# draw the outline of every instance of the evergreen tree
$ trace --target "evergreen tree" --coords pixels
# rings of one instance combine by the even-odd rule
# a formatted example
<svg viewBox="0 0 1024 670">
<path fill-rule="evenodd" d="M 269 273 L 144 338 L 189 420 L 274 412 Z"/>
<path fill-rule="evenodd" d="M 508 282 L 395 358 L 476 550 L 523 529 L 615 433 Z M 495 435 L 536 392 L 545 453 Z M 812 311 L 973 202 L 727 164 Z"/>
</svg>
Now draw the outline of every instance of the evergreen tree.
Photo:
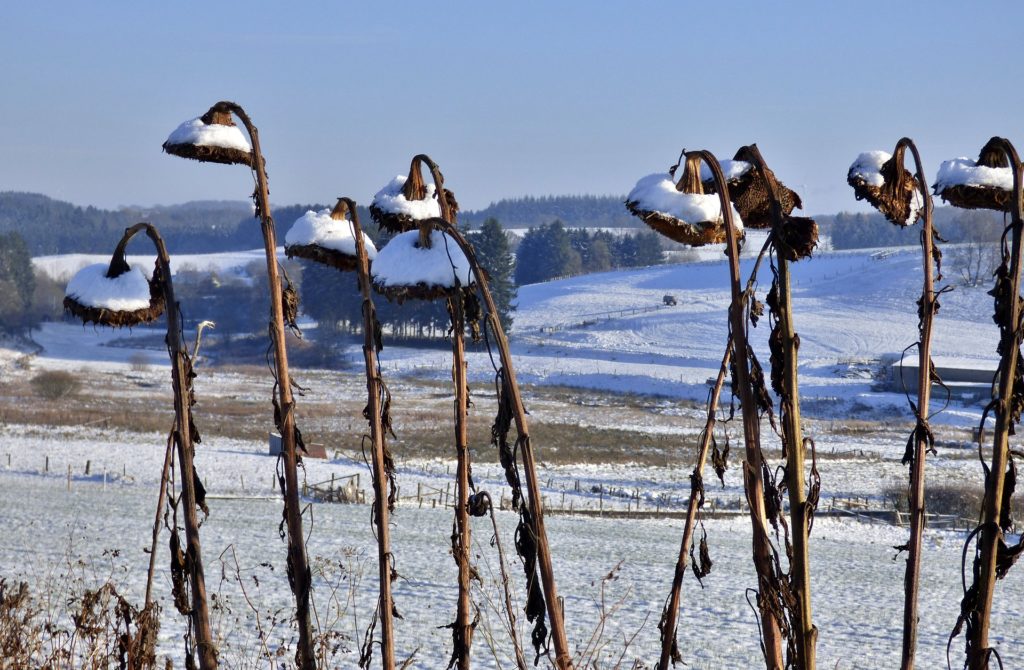
<svg viewBox="0 0 1024 670">
<path fill-rule="evenodd" d="M 661 244 L 661 239 L 659 235 L 651 231 L 643 231 L 635 235 L 636 241 L 636 262 L 637 266 L 645 266 L 661 264 L 664 262 L 664 256 Z"/>
<path fill-rule="evenodd" d="M 917 244 L 919 233 L 915 226 L 900 227 L 892 225 L 879 213 L 852 213 L 842 212 L 827 220 L 822 221 L 822 228 L 831 238 L 833 247 L 837 249 L 887 247 Z"/>
<path fill-rule="evenodd" d="M 637 241 L 634 235 L 621 235 L 614 241 L 613 248 L 613 257 L 615 267 L 634 267 L 637 265 L 638 253 Z"/>
<path fill-rule="evenodd" d="M 511 328 L 517 290 L 513 277 L 515 266 L 515 258 L 511 251 L 508 238 L 498 220 L 492 217 L 484 221 L 479 231 L 468 234 L 468 240 L 475 250 L 479 262 L 487 272 L 490 288 L 501 322 L 506 330 Z"/>
<path fill-rule="evenodd" d="M 543 227 L 539 228 L 530 227 L 520 242 L 516 252 L 515 275 L 515 283 L 519 286 L 536 282 L 542 281 L 542 272 L 539 259 L 545 252 L 545 247 Z"/>
<path fill-rule="evenodd" d="M 613 258 L 612 253 L 607 241 L 604 237 L 596 236 L 590 241 L 589 255 L 585 265 L 586 272 L 600 272 L 612 269 L 613 265 Z"/>
<path fill-rule="evenodd" d="M 545 281 L 558 277 L 576 275 L 582 271 L 582 262 L 580 254 L 572 246 L 570 236 L 561 222 L 557 220 L 549 224 L 536 228 L 529 229 L 519 246 L 516 261 L 516 283 L 520 285 Z"/>
<path fill-rule="evenodd" d="M 323 341 L 342 332 L 361 328 L 361 298 L 355 273 L 341 272 L 334 268 L 315 262 L 304 262 L 302 273 L 302 285 L 300 306 L 304 314 L 316 320 L 319 328 L 318 339 Z"/>
<path fill-rule="evenodd" d="M 553 254 L 551 261 L 551 277 L 580 275 L 583 271 L 582 258 L 579 252 L 572 248 L 570 237 L 563 224 L 559 219 L 548 225 L 549 235 L 549 243 Z"/>
<path fill-rule="evenodd" d="M 21 235 L 15 231 L 5 234 L 0 234 L 0 331 L 15 332 L 35 326 L 30 316 L 33 295 L 35 288 L 35 278 L 27 245 Z"/>
</svg>

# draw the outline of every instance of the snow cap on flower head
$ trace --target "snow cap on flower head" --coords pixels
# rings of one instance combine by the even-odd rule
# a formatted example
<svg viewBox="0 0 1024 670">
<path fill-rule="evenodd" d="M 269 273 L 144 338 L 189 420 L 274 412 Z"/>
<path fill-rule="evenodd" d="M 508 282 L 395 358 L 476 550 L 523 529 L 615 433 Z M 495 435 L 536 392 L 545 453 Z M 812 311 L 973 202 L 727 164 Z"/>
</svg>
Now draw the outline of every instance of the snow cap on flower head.
<svg viewBox="0 0 1024 670">
<path fill-rule="evenodd" d="M 676 241 L 693 246 L 701 246 L 725 241 L 726 234 L 720 196 L 704 194 L 699 172 L 700 157 L 688 156 L 683 174 L 678 183 L 673 180 L 674 172 L 652 174 L 641 178 L 627 196 L 625 203 L 627 209 L 656 231 Z M 742 237 L 743 223 L 739 213 L 732 207 L 732 221 L 737 233 Z"/>
<path fill-rule="evenodd" d="M 408 176 L 398 175 L 376 193 L 369 207 L 372 218 L 382 228 L 394 234 L 414 229 L 418 223 L 433 218 L 442 218 L 455 225 L 458 206 L 454 194 L 444 187 L 443 177 L 437 164 L 426 154 L 418 154 L 412 159 Z M 425 183 L 422 172 L 424 163 L 429 170 L 433 183 Z"/>
<path fill-rule="evenodd" d="M 866 200 L 883 214 L 892 223 L 902 226 L 913 225 L 921 216 L 924 209 L 924 203 L 916 176 L 910 173 L 903 165 L 904 145 L 897 145 L 897 152 L 895 156 L 884 151 L 870 151 L 859 154 L 848 170 L 847 182 L 854 190 L 856 198 Z"/>
<path fill-rule="evenodd" d="M 963 157 L 943 162 L 940 166 L 933 189 L 934 193 L 953 206 L 971 209 L 990 209 L 998 211 L 1009 211 L 1013 202 L 1013 171 L 1009 165 L 1009 161 L 1003 149 L 1003 140 L 995 136 L 982 148 L 977 162 Z"/>
<path fill-rule="evenodd" d="M 140 269 L 131 267 L 126 264 L 115 269 L 114 276 L 110 276 L 110 265 L 106 263 L 87 265 L 76 273 L 69 282 L 65 292 L 64 307 L 87 323 L 91 322 L 118 327 L 135 325 L 155 320 L 163 312 L 163 295 L 154 290 L 151 282 Z"/>
<path fill-rule="evenodd" d="M 459 288 L 470 287 L 473 282 L 472 269 L 466 256 L 456 241 L 446 233 L 435 229 L 429 232 L 430 247 L 420 245 L 420 230 L 413 230 L 398 234 L 380 250 L 372 268 L 374 288 L 390 299 L 416 298 L 429 300 L 450 295 Z"/>
<path fill-rule="evenodd" d="M 252 165 L 252 149 L 249 142 L 233 121 L 231 109 L 228 103 L 218 103 L 202 116 L 182 123 L 172 132 L 162 146 L 164 151 L 170 154 L 203 162 Z"/>
<path fill-rule="evenodd" d="M 330 265 L 344 271 L 355 270 L 358 261 L 354 223 L 345 217 L 350 211 L 345 199 L 340 199 L 333 210 L 308 211 L 296 221 L 285 237 L 285 251 L 289 257 L 300 257 Z M 368 260 L 372 261 L 376 258 L 377 250 L 373 243 L 365 235 L 362 236 Z"/>
</svg>

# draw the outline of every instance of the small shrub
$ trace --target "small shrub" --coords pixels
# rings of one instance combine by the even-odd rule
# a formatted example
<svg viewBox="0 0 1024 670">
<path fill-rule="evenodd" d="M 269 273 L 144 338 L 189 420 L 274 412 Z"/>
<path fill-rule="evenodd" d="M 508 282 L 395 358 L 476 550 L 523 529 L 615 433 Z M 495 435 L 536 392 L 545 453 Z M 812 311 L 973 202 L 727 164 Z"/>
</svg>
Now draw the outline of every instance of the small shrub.
<svg viewBox="0 0 1024 670">
<path fill-rule="evenodd" d="M 925 511 L 930 514 L 953 515 L 965 520 L 975 520 L 979 517 L 984 491 L 980 484 L 978 486 L 945 484 L 933 486 L 926 485 L 925 494 Z M 908 491 L 905 485 L 887 487 L 884 493 L 885 497 L 894 508 L 905 513 L 909 511 Z M 1024 501 L 1015 496 L 1011 502 L 1011 515 L 1018 522 L 1024 518 Z"/>
<path fill-rule="evenodd" d="M 149 370 L 149 359 L 147 355 L 141 352 L 136 352 L 131 354 L 128 360 L 131 370 L 135 372 L 145 372 Z"/>
<path fill-rule="evenodd" d="M 46 371 L 38 374 L 32 378 L 30 382 L 36 395 L 49 400 L 56 400 L 70 396 L 76 393 L 82 384 L 77 377 L 68 371 Z"/>
</svg>

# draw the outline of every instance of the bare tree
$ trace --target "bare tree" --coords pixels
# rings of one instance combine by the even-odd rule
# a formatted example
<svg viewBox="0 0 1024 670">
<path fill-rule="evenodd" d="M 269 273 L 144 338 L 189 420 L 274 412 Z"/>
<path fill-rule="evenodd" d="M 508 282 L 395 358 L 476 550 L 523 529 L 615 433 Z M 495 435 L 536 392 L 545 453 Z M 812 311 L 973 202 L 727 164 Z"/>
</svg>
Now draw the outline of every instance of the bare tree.
<svg viewBox="0 0 1024 670">
<path fill-rule="evenodd" d="M 950 257 L 950 264 L 965 286 L 974 287 L 986 285 L 993 281 L 995 271 L 999 264 L 1000 258 L 997 241 L 976 239 L 953 247 Z"/>
</svg>

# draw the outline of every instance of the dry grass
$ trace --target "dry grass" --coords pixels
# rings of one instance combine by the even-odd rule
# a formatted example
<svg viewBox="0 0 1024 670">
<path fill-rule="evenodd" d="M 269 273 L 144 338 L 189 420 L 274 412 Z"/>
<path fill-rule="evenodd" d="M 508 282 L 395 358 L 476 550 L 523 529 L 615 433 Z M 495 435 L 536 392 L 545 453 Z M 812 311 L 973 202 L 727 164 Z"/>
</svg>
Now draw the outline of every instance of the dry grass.
<svg viewBox="0 0 1024 670">
<path fill-rule="evenodd" d="M 642 425 L 670 403 L 662 399 L 555 388 L 528 388 L 527 406 L 534 412 L 530 419 L 531 436 L 538 458 L 549 464 L 633 462 L 665 466 L 678 459 L 688 461 L 692 438 L 585 424 L 607 422 L 609 412 L 620 418 L 615 425 Z M 85 390 L 72 400 L 39 398 L 25 380 L 9 382 L 0 401 L 0 423 L 63 426 L 94 425 L 133 432 L 164 432 L 172 425 L 173 413 L 167 371 L 156 368 L 125 375 L 86 370 L 74 374 L 62 372 Z M 272 380 L 266 368 L 259 365 L 237 365 L 201 370 L 196 383 L 197 401 L 195 419 L 202 434 L 262 441 L 272 426 L 271 404 Z M 367 426 L 361 414 L 367 400 L 361 374 L 296 370 L 293 377 L 306 389 L 297 399 L 297 419 L 308 441 L 326 444 L 329 450 L 357 451 Z M 454 454 L 451 421 L 453 395 L 449 384 L 427 380 L 404 379 L 391 382 L 396 437 L 391 444 L 399 457 L 444 457 Z M 490 429 L 496 404 L 493 390 L 488 384 L 473 387 L 469 424 L 473 457 L 488 460 L 496 457 L 490 445 Z M 700 413 L 693 408 L 692 417 L 676 415 L 656 418 L 676 422 L 683 433 L 693 433 Z"/>
<path fill-rule="evenodd" d="M 925 508 L 929 514 L 953 515 L 967 521 L 976 521 L 979 517 L 984 491 L 983 483 L 979 481 L 972 485 L 951 485 L 947 484 L 925 486 Z M 909 512 L 909 493 L 906 486 L 899 485 L 885 488 L 884 495 L 894 508 L 902 512 Z M 1024 501 L 1018 496 L 1011 500 L 1011 513 L 1013 518 L 1019 522 L 1024 518 Z"/>
<path fill-rule="evenodd" d="M 53 570 L 48 579 L 35 590 L 28 583 L 0 578 L 0 669 L 43 668 L 76 668 L 82 670 L 103 670 L 114 667 L 127 667 L 148 670 L 156 667 L 155 651 L 159 630 L 159 608 L 155 603 L 144 609 L 123 598 L 114 577 L 121 562 L 119 550 L 106 550 L 103 555 L 110 565 L 107 575 L 86 574 L 85 562 L 68 560 L 61 568 Z"/>
<path fill-rule="evenodd" d="M 579 463 L 632 464 L 691 468 L 698 433 L 705 419 L 702 403 L 562 387 L 524 387 L 532 442 L 538 458 L 543 464 L 562 465 Z M 20 371 L 6 380 L 0 400 L 0 423 L 54 426 L 96 426 L 133 432 L 165 433 L 174 421 L 168 370 L 152 365 L 152 369 L 111 372 L 88 369 L 66 374 L 83 389 L 77 395 L 50 400 L 39 396 L 34 387 L 32 370 Z M 261 441 L 273 427 L 271 401 L 273 383 L 269 369 L 263 363 L 199 368 L 196 389 L 195 421 L 202 435 Z M 303 389 L 296 397 L 297 420 L 307 442 L 324 444 L 329 452 L 359 453 L 367 424 L 362 416 L 367 394 L 361 370 L 348 372 L 293 368 L 293 378 Z M 425 379 L 386 379 L 393 395 L 392 416 L 397 437 L 390 442 L 398 458 L 445 458 L 454 456 L 452 427 L 453 393 L 450 383 Z M 472 459 L 490 462 L 498 458 L 489 440 L 496 403 L 493 386 L 479 382 L 471 387 L 472 404 L 468 418 Z M 810 421 L 806 425 L 808 435 L 904 439 L 911 427 L 858 420 Z M 976 458 L 976 450 L 961 448 L 971 440 L 968 431 L 944 432 L 946 439 L 937 446 L 949 458 Z M 819 439 L 819 458 L 824 460 L 862 458 L 866 454 L 828 448 L 829 439 Z M 778 448 L 767 439 L 764 452 L 768 458 L 779 458 Z M 741 426 L 736 422 L 728 429 L 734 440 L 740 439 Z M 647 432 L 645 426 L 658 425 L 658 432 Z"/>
</svg>

